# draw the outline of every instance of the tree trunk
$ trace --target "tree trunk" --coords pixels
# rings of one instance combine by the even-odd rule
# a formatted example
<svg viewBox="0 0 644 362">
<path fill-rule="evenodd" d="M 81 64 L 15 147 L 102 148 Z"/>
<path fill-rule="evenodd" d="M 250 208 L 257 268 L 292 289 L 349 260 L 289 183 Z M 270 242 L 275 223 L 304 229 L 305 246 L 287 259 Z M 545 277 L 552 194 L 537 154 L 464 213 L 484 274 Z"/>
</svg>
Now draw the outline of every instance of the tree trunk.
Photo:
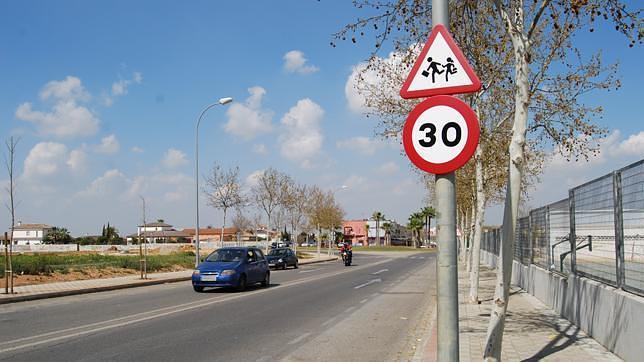
<svg viewBox="0 0 644 362">
<path fill-rule="evenodd" d="M 528 115 L 529 95 L 529 65 L 527 60 L 529 45 L 523 34 L 516 32 L 510 32 L 514 48 L 516 89 L 515 98 L 515 114 L 511 142 L 509 146 L 509 175 L 506 193 L 502 233 L 502 241 L 497 272 L 497 280 L 493 306 L 487 333 L 484 355 L 485 360 L 492 361 L 500 361 L 501 357 L 502 343 L 512 270 L 515 235 L 516 220 L 520 198 L 520 194 L 524 161 L 524 149 Z M 517 13 L 519 25 L 523 23 L 521 8 Z"/>
<path fill-rule="evenodd" d="M 479 143 L 475 155 L 476 190 L 476 204 L 473 241 L 472 250 L 470 280 L 470 302 L 474 303 L 478 303 L 479 272 L 480 266 L 480 251 L 482 232 L 482 227 L 484 216 L 486 200 L 486 196 L 484 192 L 483 181 L 483 165 L 482 160 L 483 150 L 483 146 Z"/>
<path fill-rule="evenodd" d="M 468 273 L 471 272 L 472 258 L 472 247 L 473 235 L 474 229 L 472 224 L 475 217 L 475 208 L 474 205 L 470 211 L 468 219 L 468 235 L 467 244 L 468 246 L 467 251 L 467 255 L 466 270 Z"/>
<path fill-rule="evenodd" d="M 226 222 L 226 218 L 227 210 L 225 207 L 223 210 L 223 222 L 221 230 L 221 235 L 220 240 L 221 246 L 223 249 L 224 245 L 224 231 Z"/>
</svg>

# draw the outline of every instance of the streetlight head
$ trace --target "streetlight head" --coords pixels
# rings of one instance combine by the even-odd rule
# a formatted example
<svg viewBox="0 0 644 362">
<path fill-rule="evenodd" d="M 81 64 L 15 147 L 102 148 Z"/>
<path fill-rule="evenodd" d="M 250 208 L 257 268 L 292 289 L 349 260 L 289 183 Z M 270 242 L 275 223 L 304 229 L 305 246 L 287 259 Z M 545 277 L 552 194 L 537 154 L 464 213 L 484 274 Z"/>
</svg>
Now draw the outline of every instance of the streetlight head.
<svg viewBox="0 0 644 362">
<path fill-rule="evenodd" d="M 225 97 L 220 99 L 219 99 L 218 103 L 221 105 L 224 105 L 229 103 L 233 101 L 233 98 L 229 97 Z"/>
</svg>

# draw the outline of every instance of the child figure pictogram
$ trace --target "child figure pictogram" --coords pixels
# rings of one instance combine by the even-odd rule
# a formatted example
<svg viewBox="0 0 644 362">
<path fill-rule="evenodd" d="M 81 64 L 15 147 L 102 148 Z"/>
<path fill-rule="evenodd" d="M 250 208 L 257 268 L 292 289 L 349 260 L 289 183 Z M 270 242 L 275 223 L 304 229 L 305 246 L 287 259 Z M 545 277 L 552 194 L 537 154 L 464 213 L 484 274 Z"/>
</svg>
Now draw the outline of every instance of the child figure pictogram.
<svg viewBox="0 0 644 362">
<path fill-rule="evenodd" d="M 440 70 L 439 71 L 438 66 L 444 67 L 443 65 L 437 62 L 433 61 L 432 57 L 430 57 L 426 60 L 430 63 L 426 70 L 422 71 L 422 75 L 426 77 L 430 75 L 429 71 L 431 68 L 432 83 L 435 83 L 435 75 L 437 74 L 441 74 L 446 71 L 444 70 Z"/>
<path fill-rule="evenodd" d="M 457 73 L 457 68 L 455 67 L 453 59 L 450 57 L 447 58 L 447 63 L 444 65 L 443 66 L 445 69 L 445 81 L 448 82 L 449 82 L 449 75 Z"/>
</svg>

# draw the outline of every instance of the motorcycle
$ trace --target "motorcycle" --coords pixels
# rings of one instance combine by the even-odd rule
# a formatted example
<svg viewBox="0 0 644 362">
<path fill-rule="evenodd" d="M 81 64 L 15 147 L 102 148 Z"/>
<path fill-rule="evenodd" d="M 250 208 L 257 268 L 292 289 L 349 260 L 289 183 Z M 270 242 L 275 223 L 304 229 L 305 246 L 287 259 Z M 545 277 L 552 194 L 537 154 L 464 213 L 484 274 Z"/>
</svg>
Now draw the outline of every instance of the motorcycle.
<svg viewBox="0 0 644 362">
<path fill-rule="evenodd" d="M 350 250 L 346 250 L 342 252 L 342 259 L 344 263 L 345 266 L 350 266 L 352 261 L 352 251 Z"/>
</svg>

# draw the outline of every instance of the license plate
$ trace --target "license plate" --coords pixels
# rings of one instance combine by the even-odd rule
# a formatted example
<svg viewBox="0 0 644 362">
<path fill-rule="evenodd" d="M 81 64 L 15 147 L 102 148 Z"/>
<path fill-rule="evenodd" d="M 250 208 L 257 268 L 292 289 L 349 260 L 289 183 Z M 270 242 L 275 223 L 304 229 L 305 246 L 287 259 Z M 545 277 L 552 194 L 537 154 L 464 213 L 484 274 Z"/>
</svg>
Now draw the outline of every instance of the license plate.
<svg viewBox="0 0 644 362">
<path fill-rule="evenodd" d="M 201 281 L 215 281 L 217 280 L 217 276 L 215 275 L 202 275 L 201 277 Z"/>
</svg>

